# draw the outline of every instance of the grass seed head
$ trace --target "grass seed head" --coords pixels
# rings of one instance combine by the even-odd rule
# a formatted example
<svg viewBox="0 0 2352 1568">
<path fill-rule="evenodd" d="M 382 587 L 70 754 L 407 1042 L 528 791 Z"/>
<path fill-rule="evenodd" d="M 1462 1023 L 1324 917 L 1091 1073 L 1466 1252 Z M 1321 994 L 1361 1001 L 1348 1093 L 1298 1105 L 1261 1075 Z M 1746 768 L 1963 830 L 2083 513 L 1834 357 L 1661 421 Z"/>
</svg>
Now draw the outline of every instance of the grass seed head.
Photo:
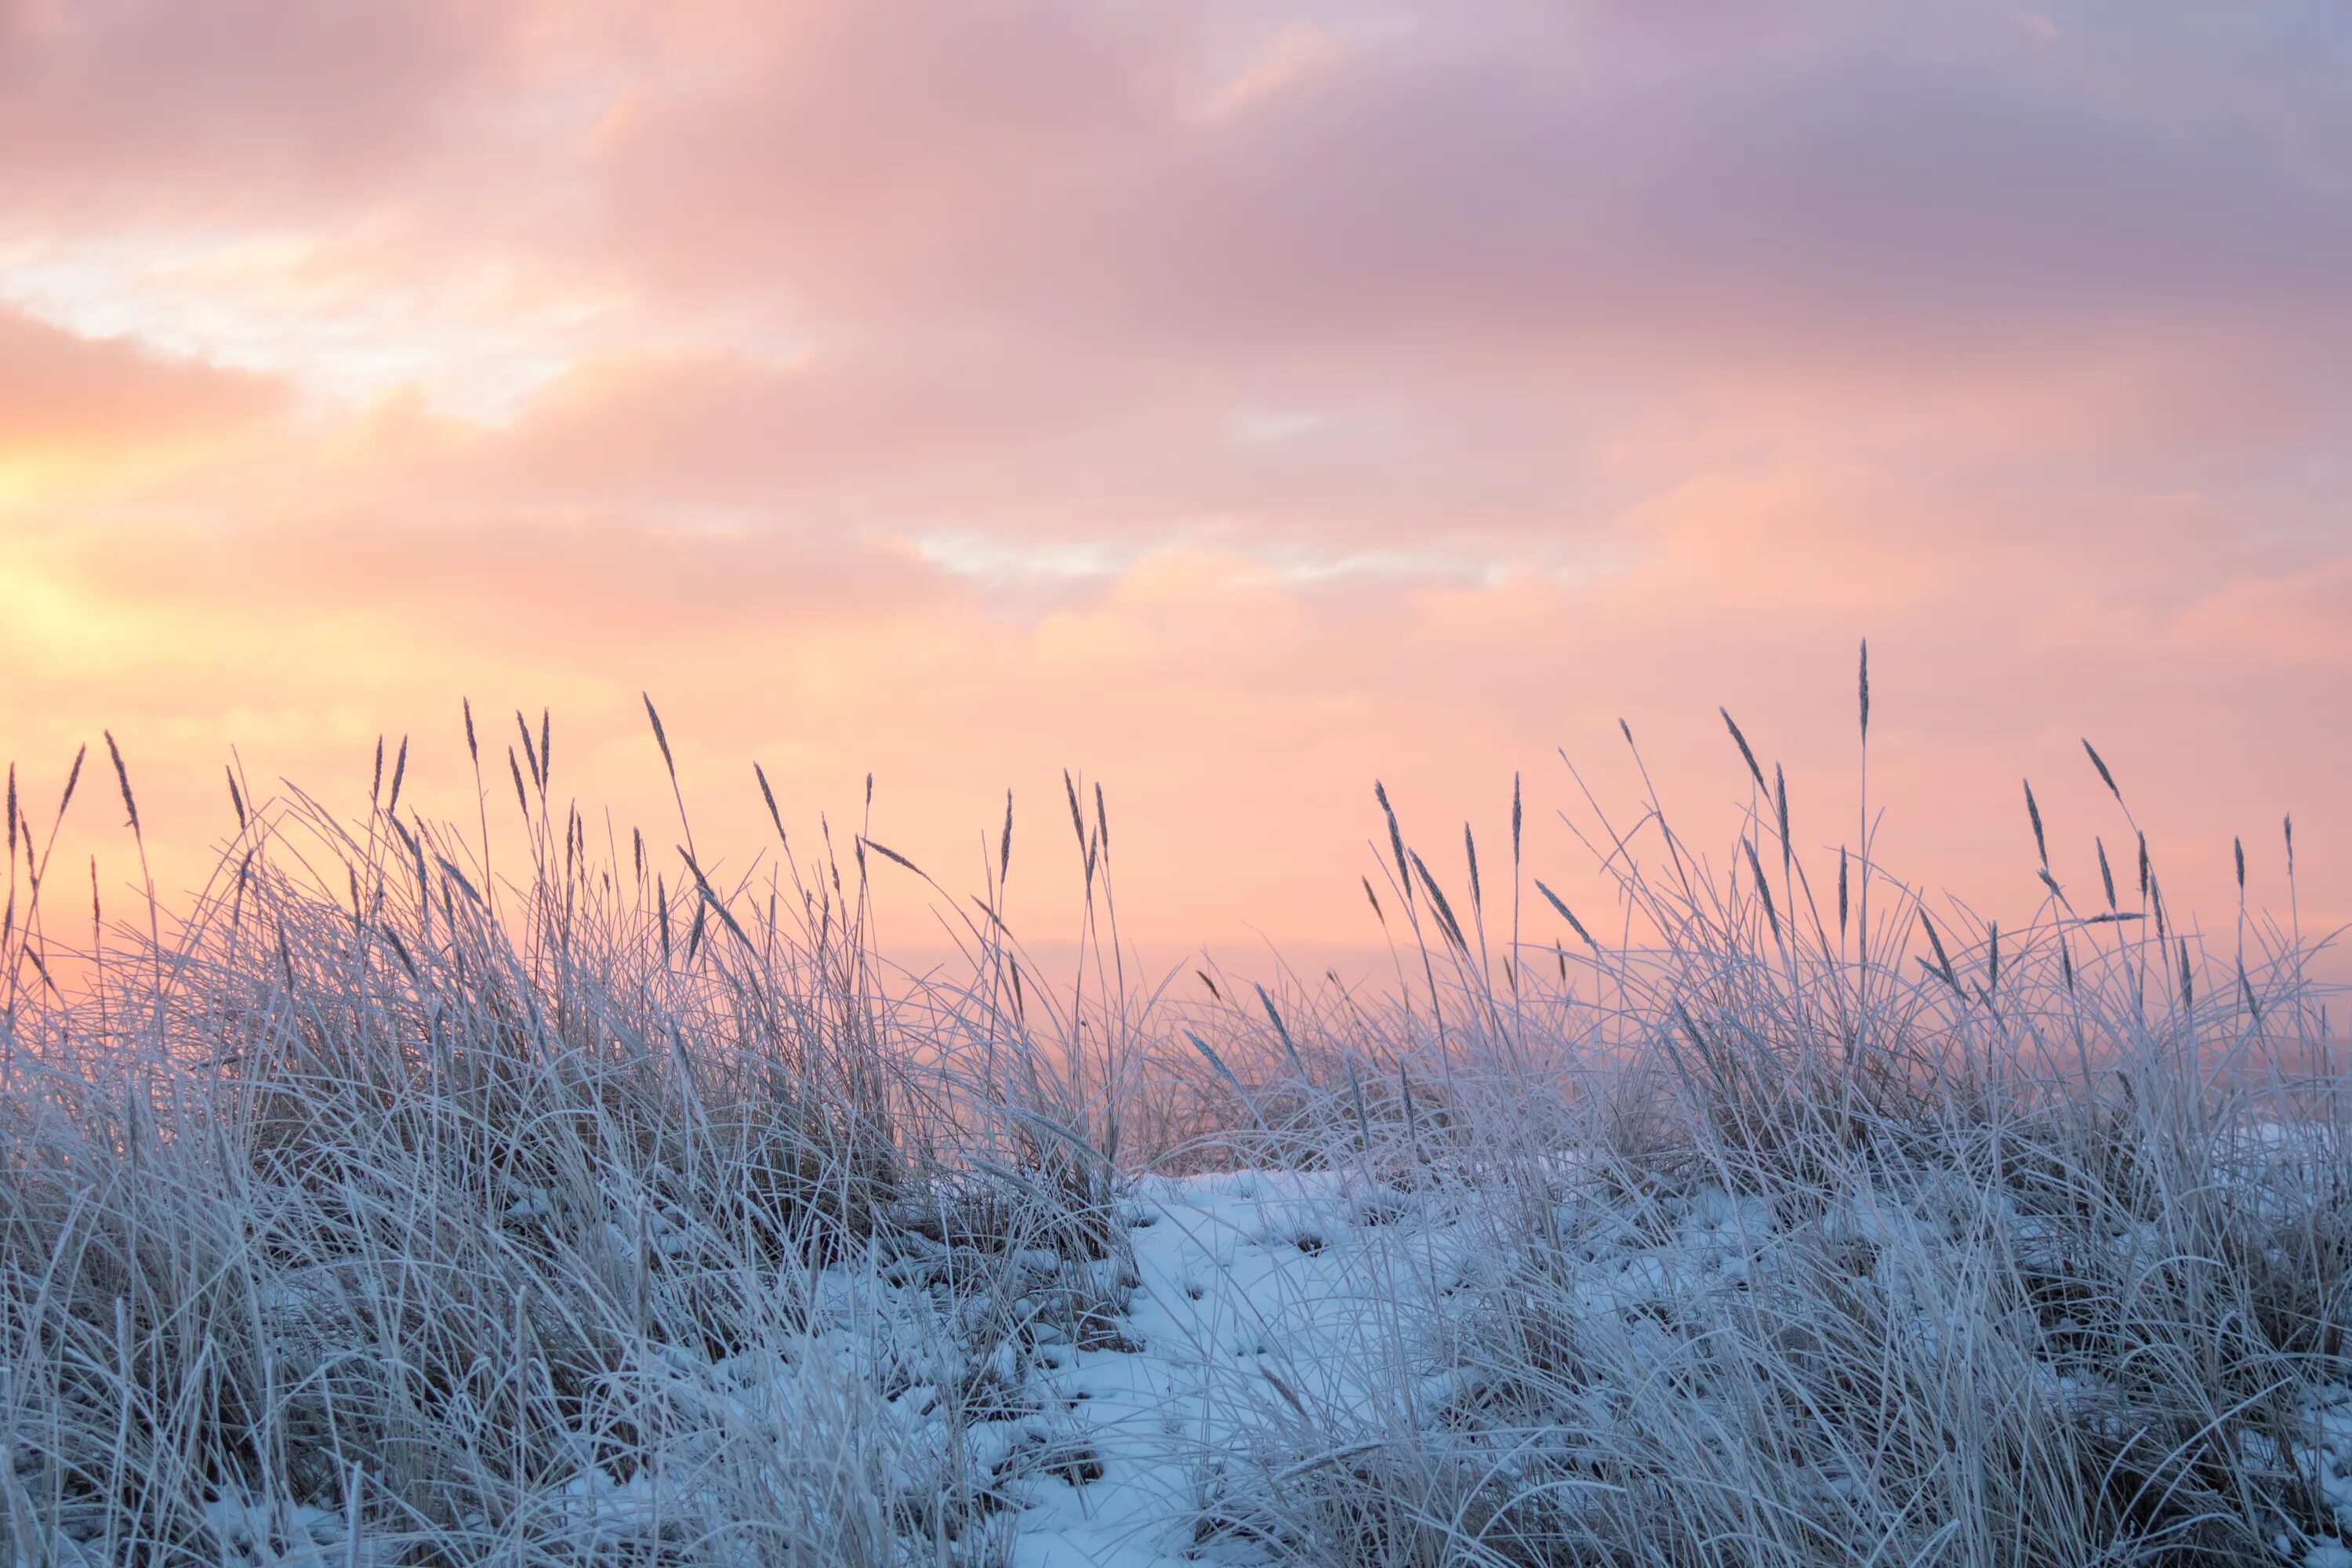
<svg viewBox="0 0 2352 1568">
<path fill-rule="evenodd" d="M 64 816 L 74 795 L 86 757 L 88 749 L 85 743 L 79 748 L 63 791 L 57 815 L 60 819 Z"/>
<path fill-rule="evenodd" d="M 1957 979 L 1936 927 L 1924 906 L 1918 910 L 1919 920 L 1936 958 L 1935 969 L 1955 990 L 1958 990 Z"/>
<path fill-rule="evenodd" d="M 1790 836 L 1788 798 L 1784 772 L 1780 764 L 1776 761 L 1773 793 L 1778 834 L 1783 852 L 1784 876 L 1788 873 L 1792 858 L 1793 848 Z"/>
<path fill-rule="evenodd" d="M 543 787 L 543 780 L 537 750 L 534 743 L 531 731 L 521 710 L 518 708 L 515 716 L 525 760 L 534 786 Z"/>
<path fill-rule="evenodd" d="M 2087 738 L 2083 738 L 2082 743 L 2099 777 L 2120 805 L 2121 801 L 2120 791 L 2107 765 Z"/>
<path fill-rule="evenodd" d="M 1744 735 L 1726 707 L 1720 707 L 1719 711 L 1748 769 L 1757 789 L 1760 794 L 1769 794 L 1755 755 Z"/>
<path fill-rule="evenodd" d="M 1417 873 L 1423 888 L 1440 921 L 1444 935 L 1459 949 L 1466 952 L 1468 944 L 1443 891 L 1416 851 L 1407 851 L 1413 868 Z"/>
<path fill-rule="evenodd" d="M 1863 638 L 1860 647 L 1858 682 L 1859 726 L 1862 740 L 1866 743 L 1870 714 L 1871 700 L 1867 644 L 1867 639 Z"/>
<path fill-rule="evenodd" d="M 1754 884 L 1760 898 L 1775 943 L 1780 942 L 1780 929 L 1769 881 L 1762 871 L 1753 838 L 1748 837 L 1742 840 Z"/>
<path fill-rule="evenodd" d="M 1409 901 L 1411 896 L 1412 878 L 1407 863 L 1407 852 L 1402 842 L 1398 820 L 1381 781 L 1375 780 L 1374 788 L 1375 797 L 1383 813 L 1398 874 L 1399 883 Z"/>
<path fill-rule="evenodd" d="M 1538 878 L 1534 885 L 1585 943 L 1597 953 L 1600 950 L 1598 944 L 1578 918 L 1556 893 Z M 1563 979 L 1565 974 L 1563 954 L 1562 963 Z"/>
<path fill-rule="evenodd" d="M 774 795 L 761 764 L 755 761 L 753 764 L 755 775 L 762 798 L 781 843 L 786 841 L 786 835 L 782 826 L 780 814 Z"/>
<path fill-rule="evenodd" d="M 140 833 L 140 822 L 134 796 L 121 753 L 110 730 L 103 732 L 104 737 L 118 780 L 120 789 L 127 812 L 127 825 L 136 835 Z"/>
<path fill-rule="evenodd" d="M 2023 783 L 2024 795 L 2032 829 L 2041 866 L 2045 873 L 2049 868 L 2049 859 L 2042 819 L 2030 781 L 2026 779 Z"/>
<path fill-rule="evenodd" d="M 1482 896 L 1475 841 L 1470 825 L 1465 821 L 1464 832 L 1468 881 L 1474 910 L 1482 909 Z"/>
<path fill-rule="evenodd" d="M 661 719 L 648 693 L 641 692 L 641 697 L 667 770 L 675 783 L 676 777 L 674 759 Z"/>
</svg>

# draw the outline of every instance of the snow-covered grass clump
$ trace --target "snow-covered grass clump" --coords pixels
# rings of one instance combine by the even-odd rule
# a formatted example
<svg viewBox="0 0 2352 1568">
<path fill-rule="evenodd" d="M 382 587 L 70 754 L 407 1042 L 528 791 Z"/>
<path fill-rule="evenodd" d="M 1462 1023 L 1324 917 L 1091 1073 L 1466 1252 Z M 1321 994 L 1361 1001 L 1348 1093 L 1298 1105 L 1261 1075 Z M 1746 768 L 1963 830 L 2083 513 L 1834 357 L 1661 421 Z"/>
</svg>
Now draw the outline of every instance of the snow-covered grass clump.
<svg viewBox="0 0 2352 1568">
<path fill-rule="evenodd" d="M 2352 1105 L 2297 931 L 2243 917 L 2226 952 L 2182 930 L 2141 847 L 2084 891 L 2053 879 L 2029 796 L 2040 906 L 2008 931 L 1921 899 L 1856 844 L 1816 868 L 1790 842 L 1786 793 L 1733 731 L 1757 804 L 1725 875 L 1711 874 L 1652 799 L 1633 825 L 1592 824 L 1622 906 L 1590 922 L 1519 868 L 1516 795 L 1507 874 L 1447 887 L 1391 816 L 1377 905 L 1400 939 L 1393 990 L 1256 986 L 1204 973 L 1198 1001 L 1136 984 L 1115 933 L 1105 812 L 1069 791 L 1087 914 L 1079 978 L 1043 974 L 998 922 L 1010 820 L 952 976 L 897 973 L 869 939 L 870 878 L 923 875 L 869 838 L 803 868 L 789 845 L 723 881 L 692 847 L 600 855 L 548 785 L 544 723 L 512 768 L 530 862 L 495 876 L 476 837 L 400 811 L 400 772 L 353 824 L 300 802 L 240 815 L 217 884 L 169 930 L 152 908 L 79 961 L 39 893 L 45 853 L 12 805 L 0 1041 L 0 1563 L 26 1563 L 1354 1565 L 2352 1563 Z"/>
</svg>

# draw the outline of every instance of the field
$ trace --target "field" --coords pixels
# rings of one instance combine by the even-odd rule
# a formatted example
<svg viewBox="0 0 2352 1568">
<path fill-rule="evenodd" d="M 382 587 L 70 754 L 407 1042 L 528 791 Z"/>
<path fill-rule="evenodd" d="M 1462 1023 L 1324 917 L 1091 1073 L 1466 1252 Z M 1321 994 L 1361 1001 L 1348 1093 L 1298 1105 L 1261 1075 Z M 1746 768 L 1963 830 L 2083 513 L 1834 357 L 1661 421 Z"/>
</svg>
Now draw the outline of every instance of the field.
<svg viewBox="0 0 2352 1568">
<path fill-rule="evenodd" d="M 1117 939 L 1110 823 L 1100 795 L 1068 794 L 1088 910 L 1076 971 L 1042 973 L 992 912 L 1016 849 L 1009 817 L 990 887 L 945 890 L 882 843 L 776 844 L 721 884 L 685 824 L 606 853 L 550 790 L 528 731 L 512 782 L 491 767 L 486 810 L 523 812 L 530 849 L 489 867 L 467 828 L 404 815 L 396 758 L 362 816 L 238 797 L 240 832 L 197 905 L 110 927 L 95 956 L 10 780 L 0 1253 L 0 1542 L 18 1564 L 1318 1564 L 1339 1568 L 1599 1564 L 2352 1564 L 2352 1102 L 2308 963 L 2320 940 L 2242 910 L 2226 951 L 2176 922 L 2116 787 L 2100 886 L 2060 888 L 2013 931 L 1923 894 L 1857 842 L 1827 864 L 1788 841 L 1785 788 L 1730 728 L 1725 763 L 1755 805 L 1727 857 L 1685 842 L 1656 799 L 1587 823 L 1620 906 L 1572 911 L 1507 844 L 1443 857 L 1387 815 L 1383 884 L 1365 887 L 1398 952 L 1393 984 L 1370 988 L 1139 974 Z M 966 951 L 952 973 L 901 973 L 871 938 L 868 890 L 887 877 L 958 913 Z M 98 755 L 79 777 L 138 816 L 131 779 Z"/>
</svg>

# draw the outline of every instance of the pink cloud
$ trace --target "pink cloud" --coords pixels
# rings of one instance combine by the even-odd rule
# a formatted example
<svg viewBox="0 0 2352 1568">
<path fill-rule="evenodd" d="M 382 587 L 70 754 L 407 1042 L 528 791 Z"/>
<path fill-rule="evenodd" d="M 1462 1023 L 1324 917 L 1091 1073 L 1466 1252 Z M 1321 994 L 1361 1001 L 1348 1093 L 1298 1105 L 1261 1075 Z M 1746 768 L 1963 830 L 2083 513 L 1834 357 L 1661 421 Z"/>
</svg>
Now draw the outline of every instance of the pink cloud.
<svg viewBox="0 0 2352 1568">
<path fill-rule="evenodd" d="M 478 130 L 485 87 L 510 72 L 517 45 L 516 9 L 425 2 L 421 4 L 317 6 L 276 0 L 236 0 L 197 7 L 134 0 L 125 5 L 16 4 L 0 10 L 0 167 L 12 199 L 101 224 L 155 214 L 209 221 L 253 215 L 283 199 L 336 207 L 398 175 L 461 129 Z"/>
<path fill-rule="evenodd" d="M 0 12 L 0 468 L 10 744 L 55 749 L 112 720 L 209 822 L 214 764 L 232 739 L 273 771 L 348 773 L 382 728 L 445 729 L 455 695 L 560 708 L 583 790 L 649 810 L 636 691 L 661 692 L 695 777 L 754 836 L 743 764 L 762 754 L 798 801 L 835 803 L 874 767 L 900 818 L 899 847 L 950 865 L 1003 787 L 1050 797 L 1065 760 L 1104 772 L 1135 821 L 1130 908 L 1158 934 L 1361 936 L 1352 879 L 1371 775 L 1435 826 L 1502 799 L 1513 768 L 1564 795 L 1555 740 L 1612 780 L 1621 714 L 1699 821 L 1727 826 L 1739 798 L 1713 708 L 1727 701 L 1803 784 L 1808 833 L 1847 836 L 1852 646 L 1866 631 L 1882 657 L 1883 784 L 1914 796 L 1918 874 L 2026 896 L 2014 775 L 2031 770 L 2077 859 L 2099 809 L 2076 741 L 2095 730 L 2172 851 L 2332 799 L 2345 767 L 2341 437 L 2352 409 L 2352 188 L 2343 181 L 2345 38 L 2314 8 L 2076 7 L 2053 37 L 2001 9 L 1748 6 L 873 5 L 106 7 L 64 1 Z M 2307 905 L 2352 914 L 2352 875 L 2332 872 Z"/>
<path fill-rule="evenodd" d="M 68 453 L 115 452 L 215 437 L 260 420 L 281 406 L 286 390 L 268 378 L 173 360 L 126 342 L 93 342 L 0 307 L 0 458 L 60 457 Z"/>
</svg>

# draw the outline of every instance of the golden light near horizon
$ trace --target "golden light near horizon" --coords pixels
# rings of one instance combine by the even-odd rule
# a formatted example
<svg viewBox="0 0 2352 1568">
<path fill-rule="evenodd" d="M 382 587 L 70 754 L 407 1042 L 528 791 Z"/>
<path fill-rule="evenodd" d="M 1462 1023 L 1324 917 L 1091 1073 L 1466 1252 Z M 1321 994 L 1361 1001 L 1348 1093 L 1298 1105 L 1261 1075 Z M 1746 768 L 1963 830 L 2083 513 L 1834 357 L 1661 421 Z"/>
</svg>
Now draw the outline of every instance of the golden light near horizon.
<svg viewBox="0 0 2352 1568">
<path fill-rule="evenodd" d="M 1718 704 L 1788 769 L 1803 833 L 1828 852 L 1856 836 L 1853 650 L 1870 637 L 1883 681 L 1872 783 L 1906 873 L 1993 910 L 2039 896 L 2017 778 L 2034 780 L 2062 882 L 2079 883 L 2111 808 L 2078 743 L 2094 736 L 2209 920 L 2234 913 L 2231 838 L 2254 846 L 2252 898 L 2285 908 L 2281 819 L 2298 818 L 2298 914 L 2314 930 L 2352 920 L 2342 780 L 2352 768 L 2352 521 L 2345 507 L 2352 338 L 2352 37 L 2321 7 L 1781 7 L 1024 3 L 1009 10 L 914 4 L 79 6 L 0 9 L 0 747 L 47 794 L 78 746 L 110 728 L 134 765 L 166 898 L 208 872 L 232 748 L 252 779 L 358 800 L 378 735 L 415 738 L 419 801 L 463 820 L 476 810 L 456 713 L 553 710 L 562 791 L 624 823 L 669 812 L 638 695 L 662 703 L 694 810 L 747 856 L 765 843 L 754 760 L 796 825 L 855 817 L 873 773 L 877 834 L 958 886 L 1012 789 L 1044 857 L 1067 766 L 1102 783 L 1122 824 L 1126 930 L 1152 952 L 1371 950 L 1372 780 L 1430 828 L 1467 818 L 1491 842 L 1517 773 L 1531 803 L 1529 854 L 1557 886 L 1584 875 L 1586 851 L 1548 807 L 1580 799 L 1558 747 L 1603 790 L 1633 787 L 1620 717 L 1700 840 L 1727 842 L 1748 796 Z M 1034 862 L 1014 907 L 1050 937 L 1069 889 Z M 131 847 L 97 809 L 68 830 L 119 883 Z"/>
</svg>

